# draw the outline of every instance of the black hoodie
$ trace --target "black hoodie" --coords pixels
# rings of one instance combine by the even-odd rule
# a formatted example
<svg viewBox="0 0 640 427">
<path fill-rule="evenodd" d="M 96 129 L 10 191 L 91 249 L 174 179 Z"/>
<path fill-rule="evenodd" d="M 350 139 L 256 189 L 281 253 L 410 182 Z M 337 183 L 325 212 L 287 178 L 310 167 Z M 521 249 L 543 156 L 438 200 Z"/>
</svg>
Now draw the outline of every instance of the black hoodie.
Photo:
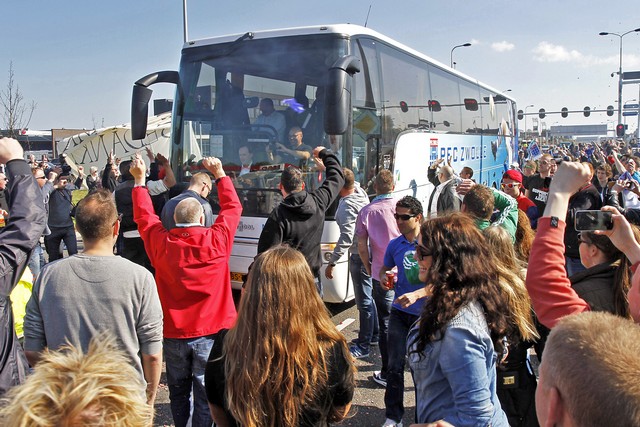
<svg viewBox="0 0 640 427">
<path fill-rule="evenodd" d="M 344 185 L 344 178 L 341 166 L 335 154 L 325 148 L 319 155 L 326 168 L 326 178 L 322 185 L 314 191 L 308 192 L 304 190 L 289 194 L 271 213 L 265 224 L 258 242 L 258 255 L 274 246 L 283 243 L 299 250 L 305 257 L 315 277 L 318 277 L 322 262 L 320 246 L 326 210 L 338 196 L 340 191 Z"/>
</svg>

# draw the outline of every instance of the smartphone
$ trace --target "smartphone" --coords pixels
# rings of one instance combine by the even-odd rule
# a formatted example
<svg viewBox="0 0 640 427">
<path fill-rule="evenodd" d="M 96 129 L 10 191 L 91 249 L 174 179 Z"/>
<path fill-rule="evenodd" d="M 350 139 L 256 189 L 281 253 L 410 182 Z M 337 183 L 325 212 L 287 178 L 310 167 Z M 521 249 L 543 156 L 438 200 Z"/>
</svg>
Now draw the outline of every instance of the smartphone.
<svg viewBox="0 0 640 427">
<path fill-rule="evenodd" d="M 612 213 L 607 211 L 593 210 L 578 210 L 575 214 L 575 227 L 576 231 L 609 230 L 613 228 Z"/>
<path fill-rule="evenodd" d="M 627 171 L 624 172 L 624 173 L 620 175 L 618 179 L 621 180 L 627 180 L 632 179 L 632 178 L 631 174 Z"/>
</svg>

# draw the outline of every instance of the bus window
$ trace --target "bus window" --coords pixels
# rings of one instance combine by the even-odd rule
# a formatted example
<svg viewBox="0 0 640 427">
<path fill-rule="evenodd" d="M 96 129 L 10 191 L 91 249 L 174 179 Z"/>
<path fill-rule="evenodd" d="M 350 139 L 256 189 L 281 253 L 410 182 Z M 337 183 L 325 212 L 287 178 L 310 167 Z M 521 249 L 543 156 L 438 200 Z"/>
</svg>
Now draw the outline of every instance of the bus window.
<svg viewBox="0 0 640 427">
<path fill-rule="evenodd" d="M 478 88 L 478 86 L 466 81 L 461 81 L 459 85 L 460 89 L 460 97 L 464 100 L 470 100 L 471 110 L 463 107 L 461 110 L 461 132 L 469 134 L 481 134 L 486 126 L 483 126 L 483 120 L 481 106 L 483 105 L 479 99 L 480 94 Z M 473 111 L 474 102 L 474 101 L 477 109 Z"/>
<path fill-rule="evenodd" d="M 354 76 L 355 80 L 352 107 L 353 105 L 353 120 L 351 140 L 352 154 L 352 159 L 350 167 L 354 173 L 356 181 L 366 188 L 366 184 L 377 171 L 378 159 L 378 143 L 382 130 L 381 118 L 382 114 L 382 107 L 380 91 L 380 79 L 378 54 L 375 41 L 365 38 L 357 38 L 352 41 L 352 53 L 360 59 L 362 71 Z"/>
<path fill-rule="evenodd" d="M 439 112 L 432 112 L 433 116 L 432 121 L 432 129 L 439 131 L 451 133 L 462 133 L 461 110 L 464 109 L 460 93 L 458 81 L 453 75 L 441 69 L 431 65 L 429 74 L 431 86 L 431 99 L 439 102 L 441 109 Z"/>
<path fill-rule="evenodd" d="M 428 71 L 424 64 L 418 60 L 386 45 L 378 44 L 383 81 L 382 90 L 384 101 L 385 128 L 383 134 L 385 141 L 394 141 L 398 133 L 409 128 L 419 126 L 421 119 L 428 119 L 430 115 L 427 106 L 427 101 L 430 97 Z M 407 104 L 407 111 L 403 112 L 400 106 L 401 101 Z"/>
</svg>

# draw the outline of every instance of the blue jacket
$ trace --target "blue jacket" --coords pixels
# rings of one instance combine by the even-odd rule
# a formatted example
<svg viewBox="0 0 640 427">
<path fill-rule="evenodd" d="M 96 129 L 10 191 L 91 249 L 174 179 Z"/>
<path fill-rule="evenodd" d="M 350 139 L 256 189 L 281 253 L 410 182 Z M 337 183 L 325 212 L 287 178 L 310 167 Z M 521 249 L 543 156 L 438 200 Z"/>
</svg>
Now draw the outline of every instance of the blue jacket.
<svg viewBox="0 0 640 427">
<path fill-rule="evenodd" d="M 416 423 L 428 423 L 443 419 L 457 427 L 476 426 L 509 427 L 508 420 L 502 409 L 496 393 L 496 356 L 488 327 L 480 303 L 474 302 L 462 308 L 446 327 L 443 337 L 428 344 L 423 353 L 417 353 L 415 342 L 419 333 L 419 321 L 414 325 L 409 333 L 407 342 L 409 361 L 413 374 L 416 392 Z"/>
</svg>

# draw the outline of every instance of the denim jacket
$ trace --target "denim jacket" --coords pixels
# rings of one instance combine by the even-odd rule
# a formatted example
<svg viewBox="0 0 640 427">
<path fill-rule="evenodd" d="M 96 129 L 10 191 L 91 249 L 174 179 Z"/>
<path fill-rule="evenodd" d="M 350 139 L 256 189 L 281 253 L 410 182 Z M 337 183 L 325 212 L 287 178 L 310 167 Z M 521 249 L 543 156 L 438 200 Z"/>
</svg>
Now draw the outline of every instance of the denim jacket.
<svg viewBox="0 0 640 427">
<path fill-rule="evenodd" d="M 415 323 L 408 335 L 408 355 L 416 390 L 417 414 L 416 422 L 423 423 L 433 422 L 442 419 L 458 427 L 479 426 L 508 427 L 508 420 L 500 405 L 496 392 L 496 356 L 488 327 L 480 303 L 472 302 L 460 310 L 447 326 L 443 337 L 428 344 L 422 353 L 416 353 L 416 342 L 419 332 L 419 322 Z"/>
</svg>

